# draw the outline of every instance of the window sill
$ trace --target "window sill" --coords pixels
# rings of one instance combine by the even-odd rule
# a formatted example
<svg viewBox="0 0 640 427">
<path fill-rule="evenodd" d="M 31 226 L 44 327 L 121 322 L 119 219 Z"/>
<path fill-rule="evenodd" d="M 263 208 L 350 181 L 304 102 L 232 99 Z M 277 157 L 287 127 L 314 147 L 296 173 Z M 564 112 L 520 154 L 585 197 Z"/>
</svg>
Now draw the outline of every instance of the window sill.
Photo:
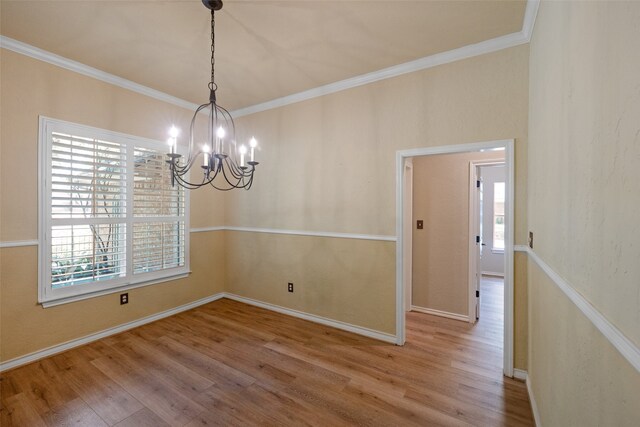
<svg viewBox="0 0 640 427">
<path fill-rule="evenodd" d="M 120 286 L 99 291 L 83 294 L 66 297 L 62 298 L 52 299 L 40 302 L 43 308 L 47 308 L 88 299 L 111 294 L 147 286 L 180 279 L 188 277 L 191 273 L 190 269 L 189 271 L 183 272 L 170 276 L 144 281 L 142 282 L 130 283 Z"/>
<path fill-rule="evenodd" d="M 494 254 L 504 254 L 504 249 L 496 248 L 492 248 L 491 251 Z"/>
</svg>

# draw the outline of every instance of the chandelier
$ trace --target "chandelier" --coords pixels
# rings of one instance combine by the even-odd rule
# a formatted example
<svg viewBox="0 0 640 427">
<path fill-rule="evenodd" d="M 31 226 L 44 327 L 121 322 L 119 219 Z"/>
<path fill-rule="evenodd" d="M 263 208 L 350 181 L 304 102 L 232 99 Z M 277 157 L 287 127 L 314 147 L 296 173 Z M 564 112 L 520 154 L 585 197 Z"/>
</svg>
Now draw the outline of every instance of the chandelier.
<svg viewBox="0 0 640 427">
<path fill-rule="evenodd" d="M 219 190 L 226 191 L 238 188 L 248 189 L 252 186 L 255 167 L 259 164 L 255 160 L 256 139 L 252 137 L 249 142 L 250 152 L 247 159 L 247 147 L 243 145 L 238 146 L 235 137 L 235 125 L 231 114 L 224 108 L 217 104 L 216 95 L 217 86 L 215 82 L 215 23 L 214 12 L 222 8 L 222 0 L 202 0 L 203 4 L 211 11 L 211 74 L 209 87 L 209 102 L 201 105 L 197 108 L 191 121 L 189 135 L 189 146 L 186 158 L 176 152 L 177 139 L 179 130 L 173 125 L 169 132 L 169 139 L 170 151 L 167 155 L 171 177 L 172 187 L 176 184 L 188 189 L 194 189 L 209 185 Z M 196 119 L 201 112 L 208 109 L 208 115 L 206 135 L 206 140 L 196 140 Z"/>
</svg>

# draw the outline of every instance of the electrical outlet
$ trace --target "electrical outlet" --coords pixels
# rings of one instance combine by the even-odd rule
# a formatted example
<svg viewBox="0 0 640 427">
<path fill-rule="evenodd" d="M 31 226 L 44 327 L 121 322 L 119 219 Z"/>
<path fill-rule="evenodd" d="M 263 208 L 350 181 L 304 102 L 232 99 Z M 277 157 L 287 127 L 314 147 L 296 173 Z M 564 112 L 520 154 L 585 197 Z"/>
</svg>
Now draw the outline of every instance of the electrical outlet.
<svg viewBox="0 0 640 427">
<path fill-rule="evenodd" d="M 288 292 L 292 292 L 290 293 L 294 292 L 293 283 L 289 282 L 288 285 Z"/>
<path fill-rule="evenodd" d="M 120 304 L 122 305 L 127 304 L 129 300 L 128 297 L 128 293 L 122 293 L 124 294 L 120 294 Z"/>
<path fill-rule="evenodd" d="M 529 238 L 528 243 L 530 248 L 533 249 L 533 232 L 529 231 Z"/>
</svg>

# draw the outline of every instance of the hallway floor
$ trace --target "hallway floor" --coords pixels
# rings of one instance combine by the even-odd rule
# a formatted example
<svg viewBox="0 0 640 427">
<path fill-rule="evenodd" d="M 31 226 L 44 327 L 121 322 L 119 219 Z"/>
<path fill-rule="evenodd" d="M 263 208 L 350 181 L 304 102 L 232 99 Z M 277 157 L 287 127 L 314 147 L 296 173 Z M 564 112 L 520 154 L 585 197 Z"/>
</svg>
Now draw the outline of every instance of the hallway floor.
<svg viewBox="0 0 640 427">
<path fill-rule="evenodd" d="M 502 373 L 504 307 L 503 301 L 504 287 L 502 278 L 488 276 L 484 276 L 481 285 L 481 308 L 479 321 L 474 325 L 461 321 L 415 312 L 407 312 L 407 342 L 405 346 L 408 350 L 424 351 L 424 363 L 428 370 L 436 370 L 440 376 L 442 383 L 422 395 L 433 401 L 448 402 L 450 413 L 462 420 L 471 424 L 487 426 L 492 425 L 534 425 L 526 388 L 523 382 L 504 377 Z"/>
</svg>

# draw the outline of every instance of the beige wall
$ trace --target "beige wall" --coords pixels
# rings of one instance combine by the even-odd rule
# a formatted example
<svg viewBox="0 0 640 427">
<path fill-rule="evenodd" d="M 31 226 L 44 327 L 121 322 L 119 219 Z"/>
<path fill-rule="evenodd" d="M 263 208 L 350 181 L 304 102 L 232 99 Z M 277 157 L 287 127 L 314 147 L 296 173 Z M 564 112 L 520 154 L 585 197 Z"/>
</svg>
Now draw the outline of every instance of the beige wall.
<svg viewBox="0 0 640 427">
<path fill-rule="evenodd" d="M 413 222 L 412 226 L 413 262 L 412 305 L 468 316 L 469 296 L 469 166 L 471 161 L 488 160 L 504 160 L 504 152 L 479 152 L 415 157 L 413 161 Z M 424 220 L 424 228 L 420 231 L 416 227 L 416 220 Z"/>
<path fill-rule="evenodd" d="M 640 36 L 640 2 L 543 2 L 540 6 L 531 47 L 530 70 L 529 225 L 534 234 L 534 251 L 609 320 L 636 346 L 640 346 L 640 227 L 640 193 L 638 185 L 640 181 L 640 57 L 637 53 Z M 530 326 L 529 373 L 543 425 L 638 425 L 640 413 L 637 397 L 640 393 L 640 376 L 536 266 L 529 263 Z"/>
<path fill-rule="evenodd" d="M 191 112 L 3 49 L 1 54 L 0 157 L 0 242 L 37 239 L 37 144 L 39 115 L 165 141 L 167 128 L 174 123 L 186 130 Z M 36 246 L 0 249 L 0 360 L 4 361 L 63 342 L 175 307 L 222 291 L 224 284 L 224 243 L 223 232 L 211 233 L 192 233 L 191 238 L 191 267 L 193 274 L 186 279 L 130 290 L 128 305 L 120 306 L 117 294 L 105 296 L 45 309 L 37 304 L 37 273 L 38 259 Z M 192 227 L 221 225 L 223 218 L 223 199 L 217 192 L 192 192 Z"/>
<path fill-rule="evenodd" d="M 395 287 L 389 285 L 395 281 L 395 246 L 393 242 L 242 232 L 226 231 L 226 255 L 227 291 L 261 301 L 352 324 L 395 335 Z M 294 282 L 294 293 L 287 292 L 287 282 Z"/>
<path fill-rule="evenodd" d="M 522 46 L 425 70 L 238 119 L 238 128 L 259 137 L 264 150 L 259 153 L 261 164 L 252 191 L 229 194 L 225 202 L 225 220 L 227 225 L 238 226 L 383 235 L 395 235 L 395 154 L 397 150 L 502 139 L 515 138 L 516 165 L 515 214 L 516 243 L 526 243 L 526 168 L 528 100 L 528 46 Z M 341 262 L 352 267 L 352 280 L 344 283 L 345 289 L 319 288 L 317 301 L 337 302 L 342 295 L 357 295 L 357 299 L 348 303 L 368 307 L 378 306 L 382 313 L 395 313 L 395 251 L 377 251 L 386 258 L 374 258 L 375 263 L 358 265 L 359 253 L 344 253 Z M 306 303 L 286 295 L 286 283 L 281 283 L 289 272 L 283 271 L 273 288 L 280 305 L 304 311 Z M 250 287 L 249 271 L 240 271 L 228 285 L 236 279 L 243 281 L 242 295 L 258 299 L 264 298 L 263 280 Z M 390 297 L 384 300 L 372 292 L 362 292 L 373 269 L 374 274 L 387 279 L 379 291 Z M 376 319 L 363 317 L 353 321 L 357 325 L 385 331 L 393 331 L 393 316 L 385 316 L 385 324 L 381 329 Z M 330 282 L 331 268 L 315 270 L 315 260 L 302 259 L 296 269 L 310 268 L 318 272 L 317 282 Z M 277 258 L 264 246 L 264 252 L 254 252 L 254 258 L 268 257 L 277 265 L 289 265 L 284 252 Z M 328 317 L 343 319 L 341 308 L 334 311 L 329 307 Z M 520 298 L 516 310 L 519 314 L 525 311 L 526 299 Z M 526 351 L 526 344 L 517 336 L 516 347 Z M 316 257 L 332 259 L 332 253 L 316 252 Z M 228 263 L 228 274 L 236 274 L 234 263 Z M 308 292 L 305 282 L 296 288 L 301 292 Z M 320 245 L 323 238 L 308 237 Z M 525 282 L 516 282 L 517 289 L 523 287 Z M 370 243 L 386 247 L 388 242 Z M 526 318 L 519 315 L 520 320 L 526 325 Z M 333 268 L 342 269 L 342 264 L 336 264 Z"/>
</svg>

